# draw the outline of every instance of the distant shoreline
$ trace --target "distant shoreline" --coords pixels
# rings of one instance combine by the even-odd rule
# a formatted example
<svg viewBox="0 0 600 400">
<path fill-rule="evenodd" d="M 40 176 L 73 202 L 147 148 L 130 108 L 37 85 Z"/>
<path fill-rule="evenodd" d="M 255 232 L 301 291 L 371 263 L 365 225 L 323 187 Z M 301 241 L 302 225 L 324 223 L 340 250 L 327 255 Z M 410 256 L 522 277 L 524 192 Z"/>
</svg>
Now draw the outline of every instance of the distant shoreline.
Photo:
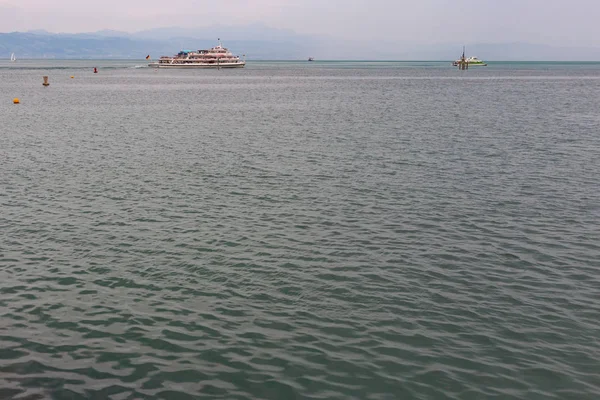
<svg viewBox="0 0 600 400">
<path fill-rule="evenodd" d="M 333 59 L 331 60 L 316 60 L 312 63 L 450 63 L 455 60 L 396 60 L 392 59 L 374 60 L 367 60 L 369 59 L 359 60 Z M 22 57 L 24 58 L 19 58 L 15 66 L 18 66 L 18 61 L 81 61 L 134 62 L 138 61 L 144 63 L 148 61 L 143 58 L 53 58 L 45 57 L 35 58 Z M 529 60 L 525 61 L 519 60 L 498 60 L 488 59 L 486 63 L 503 64 L 600 64 L 600 60 L 594 61 L 584 61 L 572 60 L 568 61 L 552 60 Z M 248 58 L 247 62 L 279 62 L 283 63 L 288 62 L 299 62 L 303 63 L 308 62 L 304 59 L 254 59 Z M 9 58 L 0 58 L 0 63 L 5 62 L 10 62 Z"/>
</svg>

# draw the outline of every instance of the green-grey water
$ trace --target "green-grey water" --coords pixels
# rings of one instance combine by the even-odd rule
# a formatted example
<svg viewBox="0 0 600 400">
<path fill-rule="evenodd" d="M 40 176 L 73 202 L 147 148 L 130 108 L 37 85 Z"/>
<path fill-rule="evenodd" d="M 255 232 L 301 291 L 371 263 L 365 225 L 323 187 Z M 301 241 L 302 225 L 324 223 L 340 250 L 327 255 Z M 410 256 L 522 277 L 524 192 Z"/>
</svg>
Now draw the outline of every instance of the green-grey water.
<svg viewBox="0 0 600 400">
<path fill-rule="evenodd" d="M 157 71 L 131 61 L 0 61 L 0 399 L 595 399 L 600 389 L 600 63 L 499 63 L 461 73 L 447 63 L 250 62 L 244 70 Z M 42 75 L 49 75 L 50 87 L 42 87 Z"/>
</svg>

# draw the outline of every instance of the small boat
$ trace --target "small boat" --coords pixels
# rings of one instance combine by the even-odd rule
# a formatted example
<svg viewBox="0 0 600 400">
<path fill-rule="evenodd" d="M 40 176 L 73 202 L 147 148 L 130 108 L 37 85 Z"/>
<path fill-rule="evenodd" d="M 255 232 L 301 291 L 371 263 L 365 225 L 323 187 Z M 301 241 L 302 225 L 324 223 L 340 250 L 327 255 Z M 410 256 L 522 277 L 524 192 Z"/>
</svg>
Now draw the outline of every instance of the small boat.
<svg viewBox="0 0 600 400">
<path fill-rule="evenodd" d="M 465 63 L 466 62 L 468 66 L 488 66 L 486 65 L 488 64 L 474 56 L 465 59 Z M 457 66 L 461 63 L 461 59 L 454 61 L 452 65 Z"/>
<path fill-rule="evenodd" d="M 151 67 L 158 68 L 214 68 L 218 69 L 223 68 L 241 68 L 245 66 L 246 60 L 241 60 L 239 56 L 233 55 L 228 49 L 223 47 L 219 39 L 218 45 L 208 50 L 199 50 L 195 51 L 189 50 L 182 50 L 176 55 L 171 57 L 167 56 L 162 56 L 158 61 L 147 64 Z"/>
<path fill-rule="evenodd" d="M 14 53 L 15 52 L 11 53 L 11 59 L 10 57 L 11 62 L 15 62 L 16 60 L 16 58 Z"/>
<path fill-rule="evenodd" d="M 313 57 L 309 57 L 308 60 L 309 61 L 314 61 L 314 58 Z"/>
</svg>

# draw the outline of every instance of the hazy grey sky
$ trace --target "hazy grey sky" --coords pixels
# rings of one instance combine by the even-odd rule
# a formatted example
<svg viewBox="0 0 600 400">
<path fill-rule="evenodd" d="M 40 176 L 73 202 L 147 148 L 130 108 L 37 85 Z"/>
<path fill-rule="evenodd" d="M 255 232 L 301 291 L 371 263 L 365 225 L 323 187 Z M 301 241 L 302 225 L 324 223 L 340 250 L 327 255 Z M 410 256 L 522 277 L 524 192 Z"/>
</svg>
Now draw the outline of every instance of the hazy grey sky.
<svg viewBox="0 0 600 400">
<path fill-rule="evenodd" d="M 304 34 L 324 34 L 349 40 L 362 39 L 422 43 L 455 42 L 465 43 L 518 41 L 564 45 L 600 46 L 600 0 L 352 0 L 74 0 L 0 0 L 0 31 L 5 32 L 19 30 L 44 29 L 56 32 L 86 32 L 104 29 L 122 30 L 131 32 L 156 27 L 181 26 L 192 27 L 252 23 L 259 22 L 275 28 L 287 28 Z"/>
</svg>

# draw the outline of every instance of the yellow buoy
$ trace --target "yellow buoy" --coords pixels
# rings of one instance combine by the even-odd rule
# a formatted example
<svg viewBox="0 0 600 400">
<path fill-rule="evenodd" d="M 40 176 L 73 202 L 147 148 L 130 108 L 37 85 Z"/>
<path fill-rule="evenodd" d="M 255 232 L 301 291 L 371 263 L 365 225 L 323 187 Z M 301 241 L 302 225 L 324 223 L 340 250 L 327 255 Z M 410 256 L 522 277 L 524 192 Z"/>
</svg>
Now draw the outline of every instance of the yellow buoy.
<svg viewBox="0 0 600 400">
<path fill-rule="evenodd" d="M 14 98 L 13 101 L 14 104 L 20 104 L 20 100 L 18 98 Z"/>
<path fill-rule="evenodd" d="M 69 77 L 72 79 L 75 77 L 73 76 Z"/>
</svg>

